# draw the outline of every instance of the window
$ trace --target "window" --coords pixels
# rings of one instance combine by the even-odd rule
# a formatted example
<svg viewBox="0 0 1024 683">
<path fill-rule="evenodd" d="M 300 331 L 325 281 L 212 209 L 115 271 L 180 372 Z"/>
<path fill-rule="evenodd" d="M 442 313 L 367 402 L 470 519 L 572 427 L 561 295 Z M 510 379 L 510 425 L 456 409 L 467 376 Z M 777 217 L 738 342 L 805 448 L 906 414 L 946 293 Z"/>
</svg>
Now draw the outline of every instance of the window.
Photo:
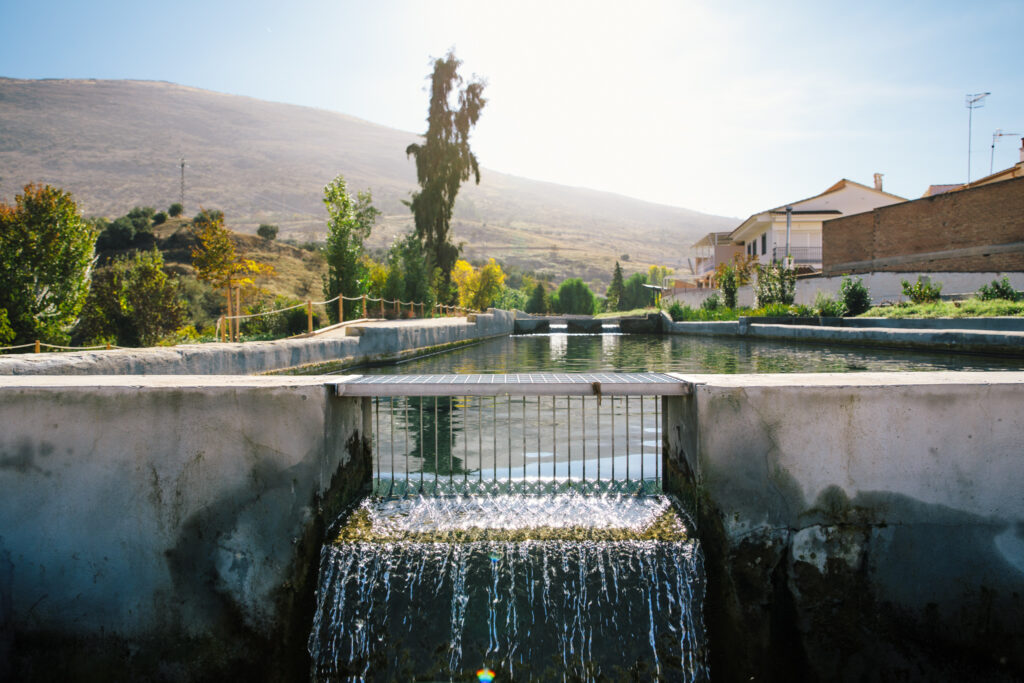
<svg viewBox="0 0 1024 683">
<path fill-rule="evenodd" d="M 767 253 L 767 232 L 762 234 L 761 239 L 761 253 L 763 254 Z"/>
</svg>

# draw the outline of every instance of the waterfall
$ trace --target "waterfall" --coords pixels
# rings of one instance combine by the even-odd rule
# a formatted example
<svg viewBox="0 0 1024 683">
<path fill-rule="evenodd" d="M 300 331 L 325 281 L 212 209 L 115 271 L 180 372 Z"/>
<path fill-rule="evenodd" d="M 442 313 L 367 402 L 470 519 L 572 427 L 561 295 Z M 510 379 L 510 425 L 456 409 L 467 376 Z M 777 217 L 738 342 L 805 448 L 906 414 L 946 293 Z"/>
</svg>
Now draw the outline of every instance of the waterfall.
<svg viewBox="0 0 1024 683">
<path fill-rule="evenodd" d="M 492 673 L 495 681 L 532 680 L 598 681 L 619 679 L 697 681 L 709 678 L 702 619 L 703 571 L 698 543 L 689 538 L 666 498 L 553 496 L 539 502 L 512 495 L 366 503 L 322 554 L 316 614 L 309 642 L 315 680 L 477 680 L 476 671 Z M 520 514 L 515 529 L 495 521 L 506 517 L 501 510 L 535 508 L 542 524 L 526 527 Z"/>
</svg>

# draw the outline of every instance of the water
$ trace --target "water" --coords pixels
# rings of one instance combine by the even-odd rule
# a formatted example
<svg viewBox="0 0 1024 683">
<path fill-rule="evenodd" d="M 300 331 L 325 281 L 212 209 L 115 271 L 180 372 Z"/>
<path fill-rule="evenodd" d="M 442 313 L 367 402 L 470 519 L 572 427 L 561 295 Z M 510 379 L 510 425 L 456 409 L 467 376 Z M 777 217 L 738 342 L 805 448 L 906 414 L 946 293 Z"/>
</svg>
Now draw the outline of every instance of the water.
<svg viewBox="0 0 1024 683">
<path fill-rule="evenodd" d="M 362 374 L 399 373 L 421 374 L 466 373 L 588 372 L 600 371 L 710 373 L 742 374 L 748 373 L 893 371 L 968 370 L 1024 370 L 1024 359 L 942 353 L 928 353 L 883 349 L 760 341 L 685 335 L 556 334 L 518 335 L 496 338 L 471 346 L 398 364 L 355 370 Z"/>
<path fill-rule="evenodd" d="M 698 544 L 688 536 L 684 521 L 664 496 L 554 494 L 528 487 L 514 494 L 366 501 L 323 550 L 317 614 L 310 638 L 315 680 L 486 680 L 489 671 L 499 681 L 708 680 L 708 670 L 701 609 L 704 591 L 702 562 Z"/>
</svg>

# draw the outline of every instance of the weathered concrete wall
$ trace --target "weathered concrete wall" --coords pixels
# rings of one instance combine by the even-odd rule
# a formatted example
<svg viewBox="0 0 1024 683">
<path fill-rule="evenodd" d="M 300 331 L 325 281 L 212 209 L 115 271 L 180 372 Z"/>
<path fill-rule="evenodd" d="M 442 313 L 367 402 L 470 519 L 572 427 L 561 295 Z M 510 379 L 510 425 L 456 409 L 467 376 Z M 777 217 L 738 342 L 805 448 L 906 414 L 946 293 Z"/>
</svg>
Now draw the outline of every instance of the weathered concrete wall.
<svg viewBox="0 0 1024 683">
<path fill-rule="evenodd" d="M 707 617 L 715 676 L 723 680 L 1017 680 L 1024 675 L 1024 500 L 1019 487 L 1024 478 L 1024 420 L 1024 373 L 864 373 L 832 375 L 687 376 L 694 386 L 691 397 L 665 399 L 666 481 L 694 511 L 706 558 L 708 581 Z"/>
<path fill-rule="evenodd" d="M 297 680 L 308 674 L 307 643 L 323 529 L 369 482 L 368 416 L 359 399 L 335 397 L 320 378 L 220 377 L 32 377 L 0 379 L 0 623 L 2 631 L 0 680 L 195 680 L 220 679 Z"/>
<path fill-rule="evenodd" d="M 492 309 L 489 313 L 463 318 L 446 318 L 381 322 L 346 328 L 351 336 L 338 335 L 266 342 L 193 344 L 174 347 L 85 352 L 6 355 L 0 357 L 0 375 L 206 375 L 257 374 L 303 367 L 332 371 L 368 362 L 382 362 L 429 351 L 439 347 L 460 344 L 513 333 L 514 323 L 513 312 Z"/>
</svg>

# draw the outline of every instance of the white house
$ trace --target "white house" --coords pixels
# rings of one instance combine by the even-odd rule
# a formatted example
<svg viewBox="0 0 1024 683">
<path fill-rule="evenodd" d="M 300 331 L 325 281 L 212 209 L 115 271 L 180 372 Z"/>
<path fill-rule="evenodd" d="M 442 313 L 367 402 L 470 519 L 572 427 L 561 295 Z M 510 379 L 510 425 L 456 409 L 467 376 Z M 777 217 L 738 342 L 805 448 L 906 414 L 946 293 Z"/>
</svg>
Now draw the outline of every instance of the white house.
<svg viewBox="0 0 1024 683">
<path fill-rule="evenodd" d="M 904 198 L 882 191 L 881 174 L 875 174 L 875 187 L 870 187 L 844 178 L 818 195 L 786 204 L 752 215 L 728 235 L 732 243 L 741 246 L 747 255 L 754 257 L 761 263 L 782 262 L 790 255 L 794 266 L 817 271 L 822 268 L 822 221 L 864 212 L 883 206 L 904 202 Z M 790 224 L 788 244 L 787 239 L 787 214 Z"/>
</svg>

